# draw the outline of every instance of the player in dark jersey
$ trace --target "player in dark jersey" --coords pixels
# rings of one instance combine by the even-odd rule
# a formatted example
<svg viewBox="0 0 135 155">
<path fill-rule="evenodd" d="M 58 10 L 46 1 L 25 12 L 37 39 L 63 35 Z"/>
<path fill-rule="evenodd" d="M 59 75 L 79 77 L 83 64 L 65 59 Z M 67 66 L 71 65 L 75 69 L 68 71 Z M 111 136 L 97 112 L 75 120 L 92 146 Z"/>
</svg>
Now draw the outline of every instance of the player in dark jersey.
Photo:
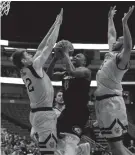
<svg viewBox="0 0 135 155">
<path fill-rule="evenodd" d="M 33 134 L 37 131 L 39 142 L 39 146 L 41 155 L 53 155 L 56 150 L 57 137 L 56 134 L 56 127 L 57 117 L 52 107 L 53 107 L 54 92 L 53 87 L 51 83 L 51 81 L 48 76 L 43 69 L 43 67 L 51 52 L 55 44 L 58 37 L 60 26 L 62 22 L 63 10 L 63 8 L 60 13 L 57 17 L 55 22 L 51 28 L 48 33 L 39 46 L 36 53 L 33 57 L 24 50 L 17 50 L 17 51 L 13 53 L 12 57 L 14 65 L 16 65 L 19 70 L 20 70 L 21 76 L 25 84 L 30 101 L 31 112 L 30 113 L 30 122 L 32 126 L 32 130 L 31 134 Z"/>
<path fill-rule="evenodd" d="M 83 132 L 83 129 L 89 117 L 89 111 L 87 107 L 87 106 L 89 99 L 89 92 L 91 80 L 91 70 L 86 67 L 87 65 L 87 58 L 84 54 L 80 53 L 73 57 L 72 62 L 71 61 L 69 55 L 69 48 L 67 45 L 67 41 L 64 40 L 59 42 L 56 46 L 56 50 L 60 50 L 62 55 L 63 52 L 63 57 L 65 57 L 66 63 L 67 68 L 66 66 L 67 71 L 62 73 L 54 73 L 54 75 L 59 74 L 60 79 L 58 80 L 62 80 L 63 96 L 64 102 L 66 107 L 65 108 L 58 119 L 57 126 L 58 136 L 60 137 L 62 132 L 64 135 L 64 139 L 66 143 L 65 148 L 66 153 L 72 155 L 76 154 L 76 147 L 80 140 L 80 138 Z M 52 69 L 53 69 L 55 64 L 59 57 L 61 57 L 59 51 L 56 51 L 57 55 L 55 56 L 54 57 L 47 72 L 51 77 Z M 87 143 L 86 142 L 86 147 L 87 149 L 81 154 L 88 154 L 90 153 L 90 149 Z"/>
</svg>

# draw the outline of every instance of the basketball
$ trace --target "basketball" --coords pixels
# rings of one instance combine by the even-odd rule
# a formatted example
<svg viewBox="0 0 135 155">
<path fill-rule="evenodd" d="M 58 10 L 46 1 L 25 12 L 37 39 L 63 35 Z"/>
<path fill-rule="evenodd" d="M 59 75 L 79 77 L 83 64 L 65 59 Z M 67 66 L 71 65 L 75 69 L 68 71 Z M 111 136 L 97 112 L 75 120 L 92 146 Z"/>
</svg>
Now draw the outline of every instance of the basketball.
<svg viewBox="0 0 135 155">
<path fill-rule="evenodd" d="M 55 48 L 61 48 L 61 52 L 63 52 L 63 49 L 68 48 L 68 52 L 69 56 L 72 56 L 74 51 L 74 48 L 71 42 L 67 40 L 63 40 L 59 41 L 56 45 Z"/>
</svg>

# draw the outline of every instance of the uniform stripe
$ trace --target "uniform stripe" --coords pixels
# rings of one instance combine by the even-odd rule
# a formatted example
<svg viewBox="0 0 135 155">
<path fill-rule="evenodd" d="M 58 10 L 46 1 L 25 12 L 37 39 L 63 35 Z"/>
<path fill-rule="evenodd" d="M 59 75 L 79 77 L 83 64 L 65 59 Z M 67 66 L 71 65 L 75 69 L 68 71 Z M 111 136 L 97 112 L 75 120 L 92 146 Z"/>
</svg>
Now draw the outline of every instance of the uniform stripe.
<svg viewBox="0 0 135 155">
<path fill-rule="evenodd" d="M 37 78 L 41 78 L 36 72 L 32 65 L 31 65 L 27 67 L 29 68 L 29 69 L 33 75 L 34 76 Z"/>
</svg>

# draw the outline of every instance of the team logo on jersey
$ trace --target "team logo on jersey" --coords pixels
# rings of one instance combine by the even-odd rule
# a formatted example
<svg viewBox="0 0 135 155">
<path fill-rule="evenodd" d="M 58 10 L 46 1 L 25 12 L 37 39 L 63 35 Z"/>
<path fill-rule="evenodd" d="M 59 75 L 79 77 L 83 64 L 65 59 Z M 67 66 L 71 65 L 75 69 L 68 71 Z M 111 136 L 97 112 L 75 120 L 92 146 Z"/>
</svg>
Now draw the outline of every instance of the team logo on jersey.
<svg viewBox="0 0 135 155">
<path fill-rule="evenodd" d="M 120 127 L 115 127 L 114 131 L 118 134 L 120 133 Z"/>
<path fill-rule="evenodd" d="M 65 90 L 67 90 L 69 86 L 69 80 L 65 80 L 64 85 Z"/>
<path fill-rule="evenodd" d="M 50 142 L 49 145 L 51 148 L 55 148 L 55 142 L 53 141 L 54 142 Z"/>
<path fill-rule="evenodd" d="M 73 132 L 79 135 L 80 136 L 82 132 L 82 129 L 77 126 L 73 126 L 72 128 Z"/>
</svg>

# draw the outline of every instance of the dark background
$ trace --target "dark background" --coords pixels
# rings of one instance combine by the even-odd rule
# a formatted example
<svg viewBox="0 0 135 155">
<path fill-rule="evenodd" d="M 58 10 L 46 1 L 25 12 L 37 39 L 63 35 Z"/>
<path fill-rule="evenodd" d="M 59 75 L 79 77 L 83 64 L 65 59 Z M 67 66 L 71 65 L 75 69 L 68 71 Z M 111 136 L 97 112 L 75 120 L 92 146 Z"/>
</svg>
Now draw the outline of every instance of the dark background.
<svg viewBox="0 0 135 155">
<path fill-rule="evenodd" d="M 1 19 L 1 39 L 12 41 L 33 42 L 40 42 L 46 34 L 56 18 L 56 16 L 60 11 L 62 7 L 64 10 L 63 19 L 63 23 L 61 27 L 58 40 L 65 39 L 69 40 L 73 43 L 107 43 L 107 36 L 108 16 L 108 12 L 111 6 L 116 5 L 117 13 L 115 16 L 114 20 L 116 27 L 118 37 L 122 35 L 122 18 L 125 12 L 127 12 L 130 6 L 135 5 L 135 1 L 76 1 L 37 1 L 12 1 L 11 4 L 9 13 L 6 17 L 5 14 Z M 135 38 L 135 9 L 132 15 L 128 22 L 132 37 Z"/>
</svg>

